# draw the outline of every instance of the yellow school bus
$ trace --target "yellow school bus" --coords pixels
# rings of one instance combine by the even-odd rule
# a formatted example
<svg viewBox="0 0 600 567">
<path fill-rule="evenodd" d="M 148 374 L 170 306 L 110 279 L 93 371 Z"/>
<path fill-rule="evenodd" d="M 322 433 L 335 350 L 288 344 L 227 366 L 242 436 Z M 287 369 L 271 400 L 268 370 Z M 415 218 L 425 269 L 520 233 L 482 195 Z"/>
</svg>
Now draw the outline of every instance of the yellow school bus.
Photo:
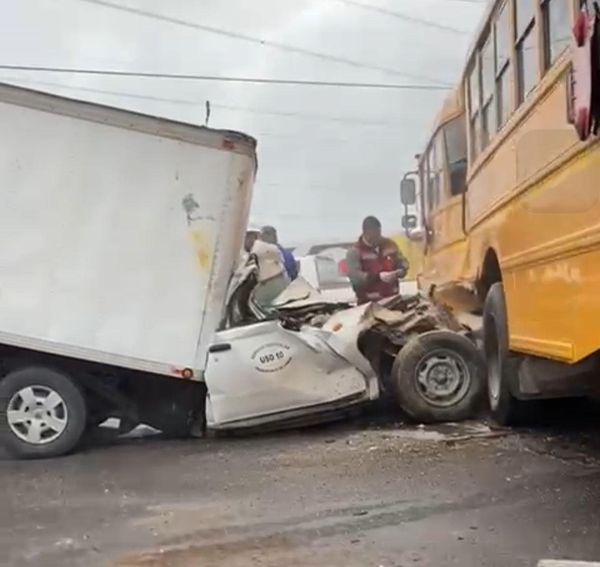
<svg viewBox="0 0 600 567">
<path fill-rule="evenodd" d="M 422 270 L 423 255 L 421 246 L 407 237 L 404 233 L 397 234 L 393 233 L 390 237 L 397 245 L 400 251 L 407 260 L 409 265 L 408 271 L 403 280 L 412 281 L 416 280 L 418 275 Z"/>
<path fill-rule="evenodd" d="M 588 394 L 600 384 L 599 358 L 600 346 L 600 140 L 594 132 L 600 120 L 600 44 L 595 2 L 582 0 L 492 0 L 476 36 L 460 83 L 447 99 L 437 119 L 431 139 L 419 159 L 420 209 L 422 228 L 412 235 L 423 240 L 424 262 L 420 278 L 421 288 L 452 307 L 483 315 L 483 331 L 488 370 L 489 401 L 493 415 L 502 424 L 514 423 L 532 415 L 537 399 Z M 403 182 L 402 195 L 406 208 L 414 205 L 414 181 L 408 175 Z"/>
</svg>

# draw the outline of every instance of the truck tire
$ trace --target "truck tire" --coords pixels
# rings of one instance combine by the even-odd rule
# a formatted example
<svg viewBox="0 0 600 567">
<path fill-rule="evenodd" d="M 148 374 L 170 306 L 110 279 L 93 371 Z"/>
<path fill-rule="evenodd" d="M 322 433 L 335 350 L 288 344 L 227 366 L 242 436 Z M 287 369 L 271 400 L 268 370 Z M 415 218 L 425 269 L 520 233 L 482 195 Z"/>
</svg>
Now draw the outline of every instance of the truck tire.
<svg viewBox="0 0 600 567">
<path fill-rule="evenodd" d="M 87 423 L 87 409 L 83 394 L 68 376 L 58 371 L 43 367 L 28 367 L 11 372 L 0 381 L 0 442 L 12 456 L 19 458 L 47 458 L 60 456 L 71 452 L 80 441 Z"/>
<path fill-rule="evenodd" d="M 398 404 L 410 417 L 423 423 L 431 423 L 447 421 L 459 421 L 473 417 L 481 404 L 485 377 L 484 363 L 475 345 L 465 336 L 449 331 L 432 331 L 412 337 L 397 355 L 393 366 L 392 375 L 395 382 L 395 392 Z"/>
<path fill-rule="evenodd" d="M 503 426 L 523 424 L 526 420 L 529 409 L 533 410 L 535 403 L 522 401 L 514 397 L 511 390 L 511 379 L 516 377 L 518 370 L 518 357 L 510 354 L 507 316 L 505 298 L 502 283 L 496 283 L 491 286 L 486 297 L 483 318 L 484 349 L 487 365 L 487 381 L 488 399 L 492 417 L 496 423 Z"/>
</svg>

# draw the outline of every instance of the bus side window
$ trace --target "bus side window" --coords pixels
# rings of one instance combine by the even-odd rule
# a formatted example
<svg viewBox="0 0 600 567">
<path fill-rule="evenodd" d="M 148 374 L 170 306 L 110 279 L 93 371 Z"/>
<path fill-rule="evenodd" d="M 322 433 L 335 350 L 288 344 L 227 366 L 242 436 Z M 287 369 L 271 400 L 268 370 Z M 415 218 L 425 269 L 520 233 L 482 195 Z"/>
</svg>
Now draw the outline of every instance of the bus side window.
<svg viewBox="0 0 600 567">
<path fill-rule="evenodd" d="M 470 156 L 473 161 L 476 159 L 479 153 L 481 128 L 480 123 L 480 95 L 479 54 L 477 54 L 470 72 L 467 84 L 467 88 L 469 103 L 470 144 Z"/>
<path fill-rule="evenodd" d="M 445 145 L 443 128 L 436 134 L 434 143 L 435 147 L 435 154 L 436 160 L 435 165 L 436 187 L 436 207 L 439 206 L 443 198 L 447 196 L 447 195 L 444 171 L 445 159 Z"/>
<path fill-rule="evenodd" d="M 482 48 L 480 57 L 481 83 L 481 133 L 480 142 L 482 151 L 487 146 L 493 137 L 497 130 L 497 108 L 494 101 L 495 95 L 495 61 L 494 36 L 491 32 Z"/>
<path fill-rule="evenodd" d="M 427 211 L 429 213 L 440 205 L 445 190 L 444 175 L 444 142 L 442 129 L 435 136 L 430 144 L 427 154 L 426 164 L 427 168 L 427 197 L 426 201 Z"/>
<path fill-rule="evenodd" d="M 504 3 L 494 23 L 494 32 L 496 43 L 495 65 L 496 81 L 496 97 L 497 127 L 499 131 L 502 128 L 508 119 L 511 111 L 511 95 L 510 91 L 511 87 L 510 54 L 510 24 L 508 2 Z"/>
<path fill-rule="evenodd" d="M 434 162 L 434 158 L 433 154 L 434 150 L 433 146 L 430 146 L 427 153 L 426 168 L 427 166 L 426 176 L 427 180 L 426 205 L 428 216 L 432 211 L 435 207 L 435 185 Z"/>
<path fill-rule="evenodd" d="M 421 191 L 420 192 L 420 206 L 422 221 L 425 225 L 429 214 L 429 188 L 428 165 L 428 157 L 426 153 L 419 165 L 419 175 Z"/>
<path fill-rule="evenodd" d="M 447 124 L 444 129 L 450 188 L 450 196 L 458 195 L 466 191 L 467 163 L 467 148 L 465 116 L 461 115 Z"/>
<path fill-rule="evenodd" d="M 535 14 L 536 15 L 534 0 L 516 0 L 515 5 L 515 48 L 517 57 L 516 62 L 517 66 L 516 70 L 518 102 L 518 105 L 522 104 L 535 87 L 538 79 L 538 49 Z"/>
<path fill-rule="evenodd" d="M 571 9 L 572 3 L 568 0 L 542 0 L 542 8 L 544 32 L 544 70 L 548 70 L 556 60 L 569 46 L 571 37 Z"/>
</svg>

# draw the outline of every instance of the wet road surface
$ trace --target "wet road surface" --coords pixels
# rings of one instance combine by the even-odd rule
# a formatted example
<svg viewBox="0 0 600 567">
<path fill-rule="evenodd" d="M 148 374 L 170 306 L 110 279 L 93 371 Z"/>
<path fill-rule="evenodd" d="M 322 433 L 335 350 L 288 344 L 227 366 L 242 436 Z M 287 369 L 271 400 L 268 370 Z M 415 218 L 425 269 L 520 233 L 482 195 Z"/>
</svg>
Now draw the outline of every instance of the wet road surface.
<svg viewBox="0 0 600 567">
<path fill-rule="evenodd" d="M 426 427 L 407 426 L 385 418 L 262 436 L 173 442 L 156 437 L 95 442 L 80 454 L 51 461 L 19 462 L 0 459 L 0 479 L 4 492 L 0 529 L 1 564 L 20 566 L 98 566 L 105 565 L 157 567 L 250 566 L 492 566 L 502 567 L 533 566 L 542 558 L 600 559 L 600 427 L 593 419 L 559 420 L 560 425 L 516 432 L 490 430 L 483 422 L 458 426 Z"/>
</svg>

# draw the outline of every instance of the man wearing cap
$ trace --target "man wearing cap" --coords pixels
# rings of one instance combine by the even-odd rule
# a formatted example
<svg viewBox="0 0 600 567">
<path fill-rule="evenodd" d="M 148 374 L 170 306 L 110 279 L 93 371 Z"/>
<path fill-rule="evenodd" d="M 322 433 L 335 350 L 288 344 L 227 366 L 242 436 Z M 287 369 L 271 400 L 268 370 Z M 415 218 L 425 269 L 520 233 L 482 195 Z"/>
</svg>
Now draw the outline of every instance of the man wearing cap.
<svg viewBox="0 0 600 567">
<path fill-rule="evenodd" d="M 298 275 L 298 270 L 295 257 L 292 252 L 279 244 L 277 230 L 272 226 L 264 226 L 261 231 L 261 234 L 260 238 L 264 241 L 276 245 L 282 254 L 286 271 L 290 280 L 295 280 Z"/>
<path fill-rule="evenodd" d="M 260 229 L 250 225 L 247 229 L 244 237 L 243 248 L 240 255 L 238 266 L 238 270 L 243 268 L 247 265 L 251 255 L 253 246 L 256 241 L 260 236 Z"/>
<path fill-rule="evenodd" d="M 249 226 L 247 229 L 244 240 L 244 252 L 249 255 L 255 242 L 260 236 L 260 229 L 252 226 Z"/>
<path fill-rule="evenodd" d="M 362 227 L 362 233 L 357 242 L 348 250 L 346 259 L 348 275 L 356 295 L 358 304 L 362 304 L 372 301 L 376 301 L 399 294 L 399 279 L 405 277 L 408 271 L 408 262 L 399 249 L 395 242 L 388 238 L 382 236 L 381 222 L 375 216 L 369 216 L 364 219 Z"/>
</svg>

